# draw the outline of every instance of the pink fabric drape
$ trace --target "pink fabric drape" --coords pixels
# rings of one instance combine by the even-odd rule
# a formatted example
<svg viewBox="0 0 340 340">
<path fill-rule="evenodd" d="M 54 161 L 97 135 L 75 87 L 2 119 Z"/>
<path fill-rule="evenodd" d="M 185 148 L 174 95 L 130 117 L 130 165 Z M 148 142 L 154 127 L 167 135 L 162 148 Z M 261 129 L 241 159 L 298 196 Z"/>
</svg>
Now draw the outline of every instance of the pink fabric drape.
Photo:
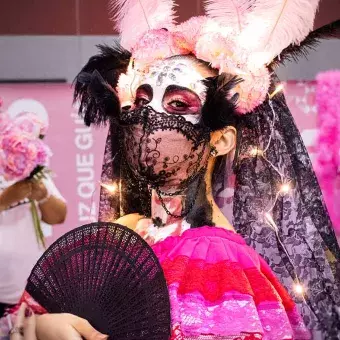
<svg viewBox="0 0 340 340">
<path fill-rule="evenodd" d="M 316 99 L 318 111 L 318 122 L 319 132 L 317 144 L 317 156 L 315 165 L 315 169 L 323 192 L 325 201 L 337 235 L 340 236 L 340 211 L 339 207 L 340 201 L 340 70 L 338 71 L 330 71 L 318 74 L 317 83 Z"/>
</svg>

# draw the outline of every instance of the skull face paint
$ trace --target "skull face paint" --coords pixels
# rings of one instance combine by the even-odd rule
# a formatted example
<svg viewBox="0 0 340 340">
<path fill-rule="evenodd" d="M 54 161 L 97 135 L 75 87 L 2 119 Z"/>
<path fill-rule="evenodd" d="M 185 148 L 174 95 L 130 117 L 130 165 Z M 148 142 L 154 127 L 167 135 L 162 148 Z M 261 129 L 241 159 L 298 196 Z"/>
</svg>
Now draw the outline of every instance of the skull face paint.
<svg viewBox="0 0 340 340">
<path fill-rule="evenodd" d="M 123 110 L 121 117 L 121 123 L 124 133 L 124 150 L 127 162 L 132 171 L 138 179 L 143 181 L 152 187 L 160 189 L 167 193 L 185 189 L 194 178 L 205 169 L 210 152 L 209 143 L 210 137 L 209 130 L 199 124 L 201 109 L 204 103 L 206 89 L 202 80 L 212 75 L 212 71 L 203 67 L 191 57 L 175 57 L 170 59 L 154 62 L 139 79 L 135 94 L 134 103 L 130 110 Z"/>
<path fill-rule="evenodd" d="M 169 114 L 183 115 L 187 121 L 194 123 L 198 122 L 200 117 L 201 109 L 205 101 L 206 93 L 206 87 L 203 82 L 204 79 L 215 75 L 213 71 L 202 64 L 198 60 L 193 57 L 187 56 L 178 56 L 169 59 L 156 61 L 152 64 L 145 67 L 143 72 L 138 71 L 138 66 L 135 65 L 134 69 L 130 68 L 127 75 L 122 75 L 118 89 L 119 92 L 130 95 L 130 106 L 135 109 L 147 105 L 151 107 L 158 112 L 162 112 Z M 127 105 L 126 96 L 122 95 L 122 106 Z"/>
</svg>

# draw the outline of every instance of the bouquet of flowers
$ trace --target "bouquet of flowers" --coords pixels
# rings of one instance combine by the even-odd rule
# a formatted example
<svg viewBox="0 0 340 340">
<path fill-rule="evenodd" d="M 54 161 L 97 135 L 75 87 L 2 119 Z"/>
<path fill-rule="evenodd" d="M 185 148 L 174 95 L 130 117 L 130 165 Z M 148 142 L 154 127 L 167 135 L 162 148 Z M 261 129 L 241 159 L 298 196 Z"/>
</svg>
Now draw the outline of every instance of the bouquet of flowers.
<svg viewBox="0 0 340 340">
<path fill-rule="evenodd" d="M 49 160 L 52 154 L 48 146 L 44 143 L 42 139 L 45 133 L 46 129 L 36 115 L 27 113 L 19 116 L 12 120 L 5 116 L 0 119 L 0 172 L 6 180 L 15 182 L 30 178 L 42 171 L 49 164 Z"/>
<path fill-rule="evenodd" d="M 44 143 L 43 138 L 46 132 L 47 128 L 38 118 L 35 114 L 28 113 L 24 113 L 11 119 L 4 113 L 0 113 L 0 174 L 8 181 L 18 182 L 26 179 L 35 180 L 39 180 L 43 178 L 49 164 L 49 160 L 52 154 L 50 148 Z M 40 222 L 35 202 L 31 201 L 31 209 L 38 240 L 44 245 L 43 234 L 41 229 Z"/>
</svg>

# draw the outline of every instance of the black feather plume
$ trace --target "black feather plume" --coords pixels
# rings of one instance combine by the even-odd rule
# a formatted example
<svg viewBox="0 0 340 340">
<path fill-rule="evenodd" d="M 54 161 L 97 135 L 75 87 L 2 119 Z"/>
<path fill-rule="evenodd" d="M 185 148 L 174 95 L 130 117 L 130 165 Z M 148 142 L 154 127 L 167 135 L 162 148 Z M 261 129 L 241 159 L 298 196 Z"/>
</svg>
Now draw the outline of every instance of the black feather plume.
<svg viewBox="0 0 340 340">
<path fill-rule="evenodd" d="M 296 62 L 302 57 L 308 58 L 307 57 L 310 51 L 311 50 L 315 50 L 320 43 L 322 39 L 330 39 L 338 37 L 340 33 L 340 20 L 324 26 L 312 32 L 308 35 L 306 39 L 301 42 L 300 45 L 291 45 L 284 49 L 279 56 L 274 59 L 269 66 L 270 68 L 274 68 L 278 66 L 283 65 L 288 61 L 294 61 Z"/>
<path fill-rule="evenodd" d="M 207 87 L 206 100 L 202 109 L 201 122 L 204 125 L 208 127 L 213 131 L 218 130 L 230 125 L 235 126 L 237 117 L 236 111 L 238 96 L 236 93 L 231 99 L 228 99 L 230 90 L 242 81 L 241 79 L 226 73 L 222 73 L 221 75 L 214 77 L 208 78 L 204 81 Z"/>
<path fill-rule="evenodd" d="M 118 97 L 114 89 L 117 85 L 120 74 L 126 72 L 131 56 L 130 52 L 125 50 L 118 44 L 112 47 L 104 45 L 98 45 L 100 53 L 90 58 L 88 62 L 74 80 L 74 101 L 80 101 L 79 115 L 84 118 L 85 125 L 97 124 L 95 125 L 105 124 L 109 118 L 119 114 L 120 106 Z"/>
<path fill-rule="evenodd" d="M 94 70 L 92 73 L 82 72 L 77 76 L 77 83 L 82 85 L 85 90 L 82 94 L 79 111 L 83 116 L 85 124 L 89 126 L 92 124 L 99 125 L 118 115 L 120 111 L 120 104 L 118 96 L 115 90 L 106 82 L 98 71 Z"/>
</svg>

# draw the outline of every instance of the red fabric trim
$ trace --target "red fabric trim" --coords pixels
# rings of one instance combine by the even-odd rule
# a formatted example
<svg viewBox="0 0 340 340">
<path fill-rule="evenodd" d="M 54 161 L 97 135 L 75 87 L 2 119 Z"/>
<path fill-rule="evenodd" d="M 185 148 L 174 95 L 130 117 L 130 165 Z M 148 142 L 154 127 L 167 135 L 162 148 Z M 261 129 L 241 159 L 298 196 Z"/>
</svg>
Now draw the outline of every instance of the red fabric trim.
<svg viewBox="0 0 340 340">
<path fill-rule="evenodd" d="M 238 263 L 225 261 L 214 264 L 208 264 L 203 260 L 192 260 L 185 256 L 177 256 L 174 260 L 166 259 L 162 265 L 168 285 L 179 283 L 178 294 L 185 294 L 193 292 L 200 292 L 206 300 L 213 302 L 221 299 L 226 292 L 234 291 L 252 296 L 257 305 L 263 302 L 281 302 L 281 298 L 288 309 L 294 308 L 294 303 L 273 274 L 265 268 L 263 273 L 258 268 L 242 269 Z"/>
<path fill-rule="evenodd" d="M 263 258 L 260 258 L 260 265 L 261 271 L 269 281 L 279 295 L 286 310 L 288 311 L 292 311 L 296 307 L 295 303 L 285 288 L 280 282 L 272 271 L 270 267 L 267 263 Z"/>
<path fill-rule="evenodd" d="M 30 307 L 35 314 L 46 314 L 47 312 L 40 304 L 33 299 L 27 291 L 25 291 L 22 296 L 18 304 L 9 311 L 10 314 L 13 314 L 17 312 L 23 302 L 25 302 L 26 303 L 28 307 Z"/>
</svg>

